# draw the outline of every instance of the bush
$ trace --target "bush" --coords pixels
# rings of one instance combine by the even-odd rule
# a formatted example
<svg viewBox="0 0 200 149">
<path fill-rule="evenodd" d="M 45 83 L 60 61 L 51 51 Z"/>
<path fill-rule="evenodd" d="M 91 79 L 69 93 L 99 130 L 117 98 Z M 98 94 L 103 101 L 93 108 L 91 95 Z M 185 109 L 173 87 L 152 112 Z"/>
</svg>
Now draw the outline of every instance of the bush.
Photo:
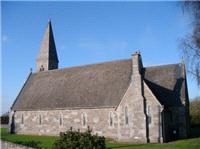
<svg viewBox="0 0 200 149">
<path fill-rule="evenodd" d="M 92 130 L 88 127 L 87 131 L 85 132 L 80 132 L 80 130 L 76 131 L 73 131 L 71 127 L 68 131 L 64 132 L 66 133 L 61 133 L 60 136 L 60 138 L 54 143 L 53 148 L 56 149 L 104 149 L 106 148 L 105 143 L 105 138 L 97 135 L 92 135 Z"/>
</svg>

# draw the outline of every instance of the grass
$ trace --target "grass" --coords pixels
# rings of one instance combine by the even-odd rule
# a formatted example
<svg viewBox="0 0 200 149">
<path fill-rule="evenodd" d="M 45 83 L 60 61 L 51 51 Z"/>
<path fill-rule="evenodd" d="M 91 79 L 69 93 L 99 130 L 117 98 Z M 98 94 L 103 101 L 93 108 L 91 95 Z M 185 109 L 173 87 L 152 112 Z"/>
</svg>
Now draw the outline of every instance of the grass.
<svg viewBox="0 0 200 149">
<path fill-rule="evenodd" d="M 51 149 L 54 142 L 58 137 L 47 136 L 43 136 L 27 135 L 10 134 L 9 133 L 7 128 L 1 128 L 1 137 L 0 137 L 2 140 L 9 141 L 14 143 L 21 144 L 34 147 L 37 148 Z"/>
<path fill-rule="evenodd" d="M 200 138 L 193 138 L 195 139 L 190 139 L 178 141 L 170 143 L 158 144 L 112 144 L 108 143 L 107 146 L 113 149 L 200 149 Z"/>
<path fill-rule="evenodd" d="M 169 143 L 161 144 L 125 144 L 115 143 L 108 141 L 106 141 L 106 144 L 108 148 L 115 149 L 200 149 L 200 137 L 196 138 L 177 141 Z M 7 128 L 1 128 L 1 133 L 0 131 L 1 137 L 0 137 L 3 141 L 4 140 L 20 144 L 22 144 L 30 146 L 37 148 L 47 149 L 51 149 L 54 142 L 58 137 L 47 136 L 43 136 L 25 135 L 9 134 L 7 130 Z"/>
</svg>

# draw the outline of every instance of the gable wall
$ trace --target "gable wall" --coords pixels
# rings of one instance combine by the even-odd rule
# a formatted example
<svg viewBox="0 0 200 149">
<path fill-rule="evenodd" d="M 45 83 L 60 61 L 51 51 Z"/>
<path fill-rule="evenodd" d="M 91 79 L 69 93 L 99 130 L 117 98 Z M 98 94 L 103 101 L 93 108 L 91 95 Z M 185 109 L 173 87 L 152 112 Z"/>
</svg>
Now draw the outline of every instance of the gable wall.
<svg viewBox="0 0 200 149">
<path fill-rule="evenodd" d="M 147 108 L 150 107 L 150 113 L 149 111 L 151 118 L 151 123 L 149 124 L 147 124 L 147 131 L 149 142 L 154 143 L 158 142 L 162 142 L 163 141 L 162 134 L 161 117 L 161 113 L 162 107 L 157 100 L 151 91 L 145 83 L 144 84 L 144 95 L 146 103 L 146 110 L 147 112 Z"/>
<path fill-rule="evenodd" d="M 129 87 L 127 91 L 117 109 L 117 110 L 119 117 L 119 130 L 118 134 L 119 140 L 123 141 L 134 142 L 145 143 L 147 142 L 146 137 L 146 125 L 145 121 L 146 121 L 145 115 L 143 109 L 143 98 L 136 92 L 137 90 L 135 87 L 133 82 L 132 82 Z M 128 108 L 129 116 L 129 123 L 127 126 L 125 123 L 125 106 L 129 107 Z"/>
</svg>

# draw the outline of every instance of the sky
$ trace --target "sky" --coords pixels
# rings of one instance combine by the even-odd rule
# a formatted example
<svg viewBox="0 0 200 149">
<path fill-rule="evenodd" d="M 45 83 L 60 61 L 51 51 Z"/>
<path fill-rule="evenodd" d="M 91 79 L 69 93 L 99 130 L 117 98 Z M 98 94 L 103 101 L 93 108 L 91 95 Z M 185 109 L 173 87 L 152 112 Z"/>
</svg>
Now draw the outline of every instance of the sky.
<svg viewBox="0 0 200 149">
<path fill-rule="evenodd" d="M 183 14 L 180 5 L 176 2 L 4 2 L 1 3 L 2 12 L 1 17 L 1 42 L 2 48 L 1 61 L 2 65 L 1 74 L 2 79 L 1 104 L 2 102 L 1 114 L 9 110 L 12 104 L 17 96 L 28 76 L 31 68 L 35 71 L 36 65 L 36 59 L 38 55 L 40 46 L 49 17 L 52 21 L 53 30 L 59 61 L 59 68 L 110 61 L 115 60 L 131 58 L 131 54 L 138 50 L 140 50 L 144 66 L 160 65 L 164 64 L 181 63 L 181 50 L 179 46 L 180 41 L 187 33 L 191 32 L 191 26 L 189 17 Z M 191 99 L 200 95 L 200 88 L 197 87 L 194 79 L 187 75 L 189 95 Z"/>
</svg>

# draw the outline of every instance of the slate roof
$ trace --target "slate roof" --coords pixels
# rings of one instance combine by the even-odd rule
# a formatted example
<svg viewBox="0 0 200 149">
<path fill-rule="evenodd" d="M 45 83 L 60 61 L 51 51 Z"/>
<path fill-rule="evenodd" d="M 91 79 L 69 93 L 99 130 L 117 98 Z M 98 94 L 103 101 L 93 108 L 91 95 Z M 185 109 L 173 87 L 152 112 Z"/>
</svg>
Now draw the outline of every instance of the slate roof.
<svg viewBox="0 0 200 149">
<path fill-rule="evenodd" d="M 60 69 L 53 70 L 40 72 L 31 74 L 18 96 L 15 102 L 12 107 L 13 110 L 24 110 L 47 109 L 77 108 L 86 108 L 117 107 L 124 95 L 131 81 L 132 66 L 132 62 L 129 58 L 128 60 L 115 61 L 83 66 Z M 181 70 L 181 64 L 173 64 L 171 65 L 167 65 L 151 67 L 144 68 L 144 79 L 147 84 L 157 98 L 161 104 L 171 106 L 175 105 L 180 104 L 180 99 L 181 79 L 182 75 Z"/>
<path fill-rule="evenodd" d="M 131 60 L 124 60 L 120 61 L 116 61 L 97 64 L 69 68 L 53 70 L 40 72 L 31 74 L 28 80 L 25 84 L 15 103 L 14 104 L 12 109 L 17 110 L 24 109 L 22 110 L 34 109 L 71 108 L 88 107 L 86 108 L 95 107 L 114 107 L 118 105 L 126 91 L 130 83 L 131 77 Z"/>
<path fill-rule="evenodd" d="M 184 64 L 172 64 L 168 65 L 164 65 L 158 66 L 148 67 L 144 69 L 144 79 L 147 84 L 154 94 L 161 104 L 167 106 L 176 106 L 181 105 L 180 94 L 181 94 L 181 90 L 184 84 L 183 82 L 185 81 L 184 78 L 182 70 L 182 65 Z"/>
</svg>

